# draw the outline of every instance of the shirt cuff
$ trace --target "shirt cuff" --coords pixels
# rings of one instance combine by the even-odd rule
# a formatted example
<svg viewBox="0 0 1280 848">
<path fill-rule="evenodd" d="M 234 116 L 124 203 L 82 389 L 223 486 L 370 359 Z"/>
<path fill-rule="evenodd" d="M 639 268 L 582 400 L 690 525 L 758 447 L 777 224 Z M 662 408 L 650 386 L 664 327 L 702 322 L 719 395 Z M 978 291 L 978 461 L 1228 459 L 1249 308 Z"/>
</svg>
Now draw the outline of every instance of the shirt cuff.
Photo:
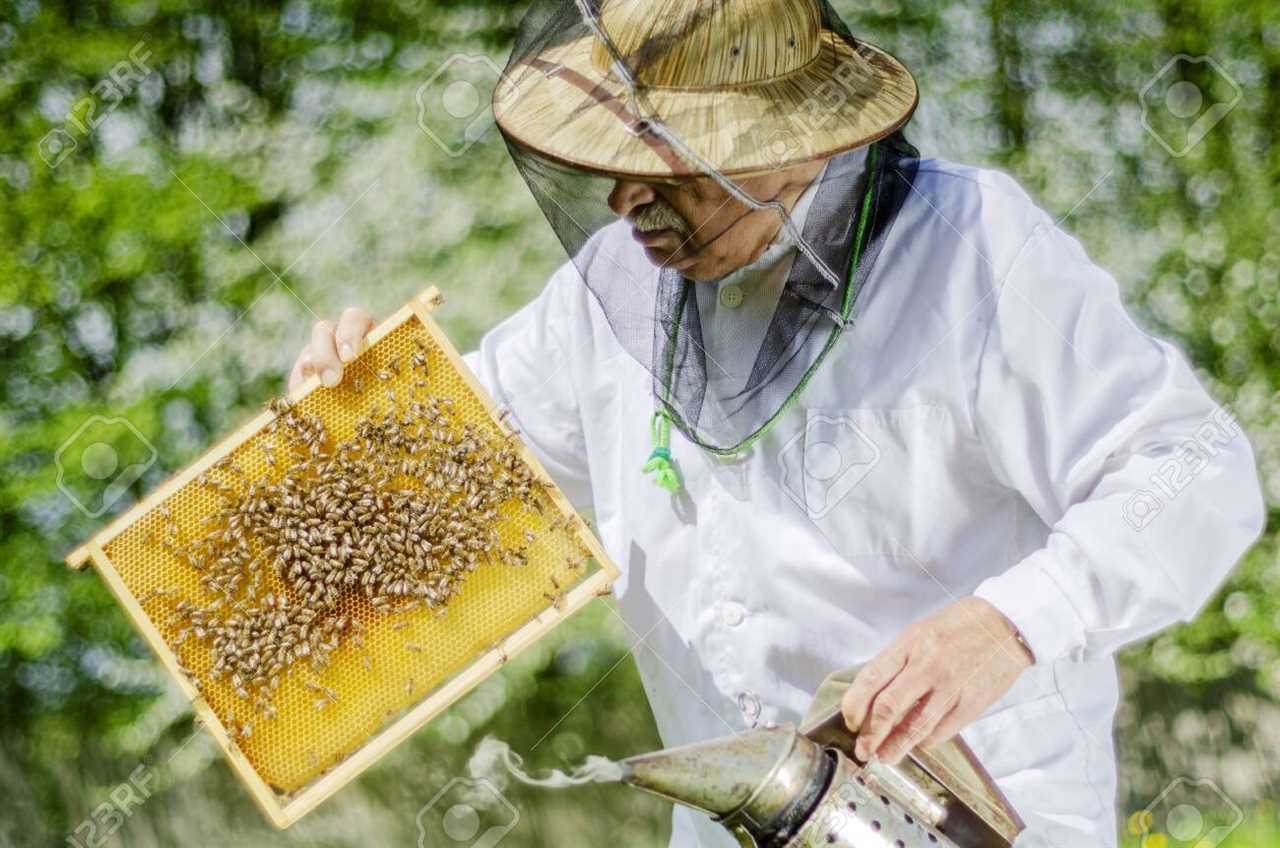
<svg viewBox="0 0 1280 848">
<path fill-rule="evenodd" d="M 973 593 L 993 605 L 1015 626 L 1033 653 L 1037 665 L 1049 664 L 1085 646 L 1085 632 L 1082 621 L 1050 572 L 1053 561 L 1050 552 L 1042 549 L 1033 553 L 1003 573 L 982 582 Z"/>
</svg>

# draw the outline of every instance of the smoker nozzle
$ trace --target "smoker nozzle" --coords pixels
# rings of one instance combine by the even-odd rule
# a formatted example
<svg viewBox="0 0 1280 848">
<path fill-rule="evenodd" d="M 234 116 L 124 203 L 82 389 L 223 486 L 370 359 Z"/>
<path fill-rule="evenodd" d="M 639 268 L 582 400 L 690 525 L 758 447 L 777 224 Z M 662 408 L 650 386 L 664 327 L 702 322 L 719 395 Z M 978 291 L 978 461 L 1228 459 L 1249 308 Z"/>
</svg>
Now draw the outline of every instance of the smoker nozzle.
<svg viewBox="0 0 1280 848">
<path fill-rule="evenodd" d="M 794 820 L 802 820 L 817 799 L 830 775 L 828 759 L 822 748 L 801 735 L 790 724 L 776 727 L 751 729 L 740 734 L 629 758 L 622 762 L 624 783 L 706 813 L 732 829 L 736 823 L 756 834 L 787 830 Z"/>
</svg>

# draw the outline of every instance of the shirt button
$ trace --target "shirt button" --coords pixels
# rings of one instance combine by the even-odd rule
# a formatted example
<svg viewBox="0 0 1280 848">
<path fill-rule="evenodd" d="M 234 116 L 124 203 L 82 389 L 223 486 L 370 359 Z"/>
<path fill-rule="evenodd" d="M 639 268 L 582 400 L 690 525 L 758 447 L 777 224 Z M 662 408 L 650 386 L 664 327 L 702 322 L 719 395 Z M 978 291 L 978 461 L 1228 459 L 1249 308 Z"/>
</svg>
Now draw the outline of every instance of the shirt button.
<svg viewBox="0 0 1280 848">
<path fill-rule="evenodd" d="M 741 605 L 734 603 L 727 603 L 722 606 L 721 613 L 721 617 L 724 624 L 730 627 L 736 627 L 742 624 L 746 616 L 745 610 Z"/>
<path fill-rule="evenodd" d="M 730 283 L 721 287 L 719 291 L 719 300 L 722 306 L 732 309 L 737 308 L 743 301 L 743 293 L 741 287 L 736 284 Z"/>
</svg>

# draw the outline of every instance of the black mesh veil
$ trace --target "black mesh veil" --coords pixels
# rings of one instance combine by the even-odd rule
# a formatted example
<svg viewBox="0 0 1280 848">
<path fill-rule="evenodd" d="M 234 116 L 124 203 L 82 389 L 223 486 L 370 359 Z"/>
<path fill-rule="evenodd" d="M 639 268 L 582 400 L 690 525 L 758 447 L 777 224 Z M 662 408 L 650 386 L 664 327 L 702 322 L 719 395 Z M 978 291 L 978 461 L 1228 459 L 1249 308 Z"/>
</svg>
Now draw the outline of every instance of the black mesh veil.
<svg viewBox="0 0 1280 848">
<path fill-rule="evenodd" d="M 916 105 L 916 87 L 908 71 L 888 53 L 854 38 L 831 7 L 817 0 L 543 0 L 528 11 L 494 99 L 495 116 L 518 168 L 624 349 L 652 374 L 655 411 L 703 449 L 728 454 L 757 439 L 788 406 L 855 316 L 855 296 L 912 181 L 917 154 L 900 133 Z M 624 218 L 610 208 L 610 193 L 627 210 Z M 658 240 L 641 243 L 638 229 Z"/>
</svg>

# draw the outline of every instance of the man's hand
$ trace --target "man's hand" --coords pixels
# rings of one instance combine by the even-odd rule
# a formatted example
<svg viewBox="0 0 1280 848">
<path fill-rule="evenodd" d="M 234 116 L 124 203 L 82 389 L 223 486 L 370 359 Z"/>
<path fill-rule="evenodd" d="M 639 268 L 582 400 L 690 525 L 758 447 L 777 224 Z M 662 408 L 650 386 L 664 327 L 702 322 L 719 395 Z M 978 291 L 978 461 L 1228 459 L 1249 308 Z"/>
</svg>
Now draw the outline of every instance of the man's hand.
<svg viewBox="0 0 1280 848">
<path fill-rule="evenodd" d="M 970 596 L 911 626 L 860 671 L 842 700 L 842 713 L 849 728 L 858 734 L 855 753 L 863 763 L 874 753 L 883 763 L 896 764 L 916 746 L 930 747 L 949 740 L 1007 692 L 1020 674 L 1034 663 L 1033 655 L 1018 638 L 1017 630 L 1006 617 L 987 601 Z"/>
<path fill-rule="evenodd" d="M 319 375 L 324 385 L 331 387 L 338 385 L 341 381 L 345 364 L 353 360 L 360 343 L 374 325 L 374 317 L 365 310 L 355 307 L 347 307 L 342 313 L 336 325 L 329 321 L 319 321 L 314 326 L 309 344 L 301 351 L 289 375 L 287 389 L 291 392 L 311 375 Z"/>
</svg>

